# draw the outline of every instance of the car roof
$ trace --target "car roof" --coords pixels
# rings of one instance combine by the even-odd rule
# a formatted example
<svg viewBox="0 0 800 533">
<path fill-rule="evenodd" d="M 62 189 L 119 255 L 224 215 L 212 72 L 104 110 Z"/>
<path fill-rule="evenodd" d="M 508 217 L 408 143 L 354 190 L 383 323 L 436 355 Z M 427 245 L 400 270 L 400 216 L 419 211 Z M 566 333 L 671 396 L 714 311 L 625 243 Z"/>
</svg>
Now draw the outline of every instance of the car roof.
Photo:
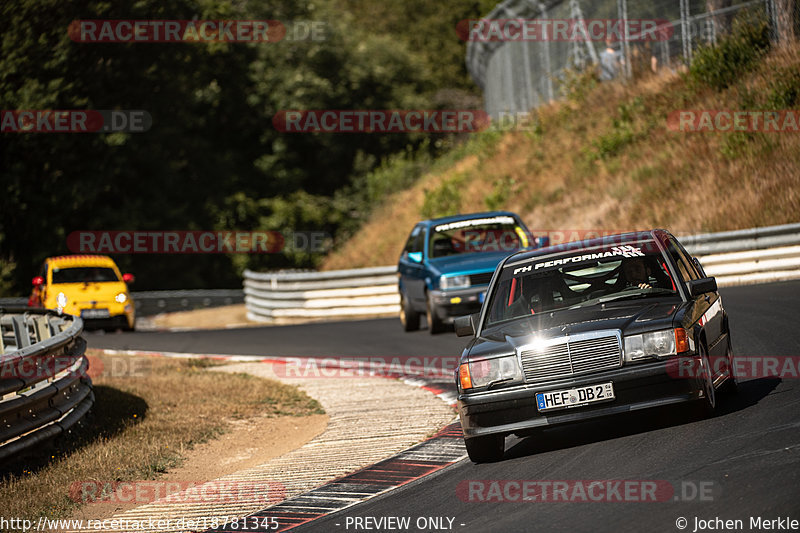
<svg viewBox="0 0 800 533">
<path fill-rule="evenodd" d="M 93 266 L 114 268 L 116 265 L 110 257 L 102 255 L 86 255 L 69 255 L 49 257 L 46 260 L 49 264 L 55 267 L 78 267 L 85 266 L 89 267 Z"/>
<path fill-rule="evenodd" d="M 420 221 L 418 224 L 423 224 L 429 226 L 474 219 L 481 218 L 488 218 L 500 216 L 509 216 L 517 220 L 519 216 L 514 213 L 506 211 L 491 211 L 489 212 L 480 212 L 455 215 Z"/>
<path fill-rule="evenodd" d="M 661 229 L 653 229 L 653 230 L 629 232 L 593 238 L 585 240 L 558 244 L 529 251 L 524 251 L 511 255 L 505 262 L 506 265 L 539 257 L 554 255 L 560 255 L 569 252 L 573 253 L 582 250 L 599 247 L 615 246 L 628 243 L 646 240 L 663 242 L 664 239 L 671 237 L 671 235 L 667 230 Z"/>
</svg>

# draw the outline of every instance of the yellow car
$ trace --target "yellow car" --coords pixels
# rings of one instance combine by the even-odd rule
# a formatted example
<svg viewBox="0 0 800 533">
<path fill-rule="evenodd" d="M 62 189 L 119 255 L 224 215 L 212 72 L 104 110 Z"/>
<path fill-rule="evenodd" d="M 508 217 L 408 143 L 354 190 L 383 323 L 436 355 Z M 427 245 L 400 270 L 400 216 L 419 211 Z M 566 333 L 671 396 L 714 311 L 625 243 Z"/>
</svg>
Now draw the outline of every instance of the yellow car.
<svg viewBox="0 0 800 533">
<path fill-rule="evenodd" d="M 97 255 L 69 255 L 46 258 L 38 276 L 33 279 L 33 291 L 29 300 L 29 306 L 57 310 L 83 318 L 86 327 L 133 330 L 135 319 L 135 307 L 127 285 L 135 280 L 132 274 L 121 274 L 117 266 L 110 257 Z"/>
</svg>

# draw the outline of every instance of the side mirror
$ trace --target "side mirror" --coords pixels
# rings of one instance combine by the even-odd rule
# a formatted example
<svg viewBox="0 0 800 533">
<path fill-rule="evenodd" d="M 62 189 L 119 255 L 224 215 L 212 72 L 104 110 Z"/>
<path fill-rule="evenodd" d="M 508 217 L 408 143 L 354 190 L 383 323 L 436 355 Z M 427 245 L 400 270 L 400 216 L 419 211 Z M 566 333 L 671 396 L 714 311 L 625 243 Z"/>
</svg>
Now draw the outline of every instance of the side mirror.
<svg viewBox="0 0 800 533">
<path fill-rule="evenodd" d="M 407 254 L 408 259 L 413 262 L 417 263 L 421 263 L 422 261 L 422 252 L 411 252 Z"/>
<path fill-rule="evenodd" d="M 706 293 L 717 291 L 717 284 L 714 277 L 708 277 L 696 280 L 692 280 L 688 282 L 689 293 L 693 297 L 699 296 Z"/>
<path fill-rule="evenodd" d="M 692 259 L 693 263 L 700 274 L 703 278 L 706 278 L 707 276 L 700 262 L 697 257 L 692 257 Z"/>
<path fill-rule="evenodd" d="M 37 276 L 32 279 L 32 285 L 35 287 L 39 287 L 43 285 L 44 285 L 45 281 L 43 277 L 41 276 Z"/>
<path fill-rule="evenodd" d="M 478 323 L 480 315 L 478 312 L 474 314 L 468 315 L 455 318 L 454 324 L 456 335 L 460 337 L 470 336 L 474 336 L 478 328 Z"/>
<path fill-rule="evenodd" d="M 123 274 L 122 278 L 124 282 L 129 284 L 134 282 L 135 280 L 134 274 L 126 273 L 124 274 Z"/>
</svg>

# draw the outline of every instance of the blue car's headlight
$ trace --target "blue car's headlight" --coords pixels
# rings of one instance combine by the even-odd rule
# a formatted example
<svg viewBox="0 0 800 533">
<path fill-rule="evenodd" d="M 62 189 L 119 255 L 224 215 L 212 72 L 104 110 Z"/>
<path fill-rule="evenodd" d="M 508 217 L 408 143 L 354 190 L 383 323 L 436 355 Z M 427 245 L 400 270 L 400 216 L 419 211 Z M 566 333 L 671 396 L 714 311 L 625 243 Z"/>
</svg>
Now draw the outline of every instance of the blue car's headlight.
<svg viewBox="0 0 800 533">
<path fill-rule="evenodd" d="M 466 288 L 470 287 L 470 283 L 469 276 L 464 275 L 448 276 L 440 276 L 440 288 L 444 290 L 450 289 L 461 288 Z"/>
</svg>

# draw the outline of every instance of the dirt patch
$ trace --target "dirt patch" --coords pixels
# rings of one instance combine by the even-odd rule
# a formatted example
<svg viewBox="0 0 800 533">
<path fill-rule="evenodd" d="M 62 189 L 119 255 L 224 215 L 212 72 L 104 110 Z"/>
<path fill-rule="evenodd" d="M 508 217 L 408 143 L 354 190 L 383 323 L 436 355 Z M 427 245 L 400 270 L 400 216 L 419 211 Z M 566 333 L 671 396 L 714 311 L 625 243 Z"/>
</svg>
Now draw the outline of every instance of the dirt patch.
<svg viewBox="0 0 800 533">
<path fill-rule="evenodd" d="M 326 317 L 314 318 L 279 318 L 271 322 L 261 322 L 249 321 L 246 316 L 246 309 L 244 304 L 162 314 L 151 317 L 138 318 L 137 328 L 144 330 L 174 328 L 199 329 L 215 329 L 241 327 L 260 327 L 276 325 L 287 325 L 329 321 L 332 319 Z M 344 316 L 336 316 L 335 321 L 352 321 L 372 319 L 379 317 L 395 317 L 396 313 L 386 314 L 371 314 Z"/>
<path fill-rule="evenodd" d="M 187 458 L 179 469 L 164 476 L 170 480 L 209 480 L 234 472 L 262 464 L 268 460 L 298 448 L 323 432 L 327 425 L 329 415 L 311 415 L 304 417 L 259 418 L 232 422 L 235 429 L 215 440 L 199 445 L 186 453 Z"/>
<path fill-rule="evenodd" d="M 180 466 L 172 469 L 158 478 L 158 482 L 189 482 L 198 484 L 216 479 L 222 476 L 262 464 L 273 458 L 283 455 L 302 446 L 324 431 L 328 422 L 328 415 L 311 415 L 302 417 L 256 417 L 245 420 L 234 420 L 230 431 L 213 440 L 197 445 L 192 450 L 178 450 L 185 459 Z M 105 519 L 147 502 L 126 503 L 110 502 L 87 504 L 75 514 L 74 519 Z"/>
<path fill-rule="evenodd" d="M 249 321 L 246 315 L 247 311 L 244 304 L 233 305 L 161 314 L 140 319 L 143 325 L 142 329 L 154 328 L 158 329 L 167 328 L 216 329 L 227 327 L 261 326 L 265 324 Z"/>
</svg>

